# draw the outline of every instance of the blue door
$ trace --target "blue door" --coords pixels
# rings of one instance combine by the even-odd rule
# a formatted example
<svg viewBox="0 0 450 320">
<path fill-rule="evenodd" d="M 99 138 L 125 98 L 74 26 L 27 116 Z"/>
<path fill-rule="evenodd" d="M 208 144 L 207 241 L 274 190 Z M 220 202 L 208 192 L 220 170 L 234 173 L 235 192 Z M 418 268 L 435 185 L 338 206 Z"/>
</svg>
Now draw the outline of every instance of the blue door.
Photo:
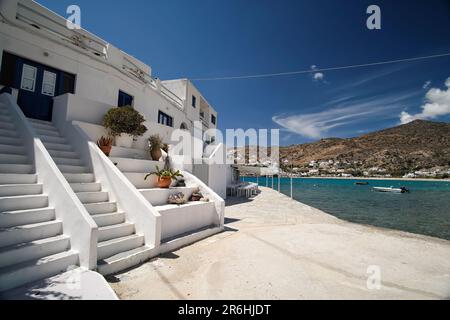
<svg viewBox="0 0 450 320">
<path fill-rule="evenodd" d="M 26 117 L 48 121 L 52 121 L 53 98 L 59 91 L 59 71 L 30 61 L 19 58 L 17 60 L 15 81 L 16 85 L 15 87 L 19 89 L 18 103 Z"/>
</svg>

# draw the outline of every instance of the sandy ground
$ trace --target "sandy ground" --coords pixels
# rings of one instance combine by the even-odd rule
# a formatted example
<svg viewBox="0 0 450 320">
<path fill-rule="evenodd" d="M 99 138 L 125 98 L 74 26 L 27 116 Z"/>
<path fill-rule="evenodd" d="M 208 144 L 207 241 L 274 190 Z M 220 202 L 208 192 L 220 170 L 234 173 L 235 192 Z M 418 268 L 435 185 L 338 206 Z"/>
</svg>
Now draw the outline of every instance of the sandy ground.
<svg viewBox="0 0 450 320">
<path fill-rule="evenodd" d="M 348 223 L 293 200 L 270 189 L 262 188 L 262 192 L 251 201 L 242 203 L 228 201 L 226 209 L 226 231 L 169 254 L 164 255 L 130 271 L 108 278 L 112 287 L 121 299 L 341 299 L 450 299 L 450 242 L 429 237 Z"/>
</svg>

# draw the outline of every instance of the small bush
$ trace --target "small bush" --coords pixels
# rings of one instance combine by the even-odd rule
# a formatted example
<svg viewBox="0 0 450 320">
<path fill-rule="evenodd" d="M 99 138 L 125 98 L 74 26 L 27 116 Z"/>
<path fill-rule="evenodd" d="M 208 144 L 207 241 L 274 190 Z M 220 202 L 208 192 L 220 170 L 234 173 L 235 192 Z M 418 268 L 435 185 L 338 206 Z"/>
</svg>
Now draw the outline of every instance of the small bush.
<svg viewBox="0 0 450 320">
<path fill-rule="evenodd" d="M 162 138 L 158 135 L 153 135 L 149 137 L 148 142 L 149 140 L 150 150 L 154 150 L 161 149 L 163 148 L 164 144 L 162 141 Z"/>
<path fill-rule="evenodd" d="M 113 108 L 108 111 L 105 115 L 103 122 L 103 126 L 108 130 L 111 136 L 117 136 L 123 133 L 129 134 L 133 136 L 141 136 L 148 130 L 143 123 L 145 122 L 145 118 L 137 111 L 131 107 L 127 106 L 128 107 Z"/>
</svg>

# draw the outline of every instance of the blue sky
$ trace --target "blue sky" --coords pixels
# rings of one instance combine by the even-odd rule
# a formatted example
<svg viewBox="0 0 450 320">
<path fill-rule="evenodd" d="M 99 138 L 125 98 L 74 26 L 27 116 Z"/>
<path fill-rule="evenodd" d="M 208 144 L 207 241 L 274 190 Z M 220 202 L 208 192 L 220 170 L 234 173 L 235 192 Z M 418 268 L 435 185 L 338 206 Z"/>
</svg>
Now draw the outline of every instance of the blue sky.
<svg viewBox="0 0 450 320">
<path fill-rule="evenodd" d="M 82 27 L 94 33 L 152 66 L 154 76 L 164 79 L 183 78 L 203 78 L 273 73 L 309 69 L 313 66 L 324 68 L 430 55 L 450 52 L 450 0 L 393 0 L 387 1 L 344 0 L 286 1 L 264 0 L 164 0 L 93 1 L 81 0 L 37 0 L 43 5 L 64 16 L 67 5 L 78 4 L 82 11 Z M 281 128 L 281 144 L 285 145 L 312 141 L 325 137 L 350 137 L 396 125 L 418 118 L 450 122 L 450 81 L 446 82 L 450 75 L 450 56 L 422 61 L 326 72 L 290 76 L 250 79 L 211 81 L 193 81 L 219 113 L 219 128 Z M 382 17 L 382 30 L 371 30 L 366 29 L 366 8 L 372 4 L 380 5 Z"/>
</svg>

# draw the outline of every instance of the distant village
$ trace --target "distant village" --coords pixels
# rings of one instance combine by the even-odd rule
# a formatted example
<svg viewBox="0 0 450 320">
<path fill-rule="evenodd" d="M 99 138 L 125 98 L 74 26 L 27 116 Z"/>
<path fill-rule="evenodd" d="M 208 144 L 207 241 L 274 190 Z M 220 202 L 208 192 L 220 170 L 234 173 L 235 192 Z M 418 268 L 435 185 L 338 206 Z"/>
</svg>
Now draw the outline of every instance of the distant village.
<svg viewBox="0 0 450 320">
<path fill-rule="evenodd" d="M 239 165 L 241 174 L 246 175 L 270 175 L 270 172 L 275 172 L 296 177 L 337 177 L 348 178 L 357 177 L 390 178 L 396 178 L 400 177 L 414 179 L 446 179 L 450 178 L 450 167 L 440 167 L 416 170 L 405 174 L 401 176 L 393 174 L 386 169 L 381 167 L 362 168 L 364 164 L 360 161 L 352 161 L 354 162 L 331 160 L 313 160 L 304 166 L 293 166 L 288 159 L 281 160 L 280 166 L 269 158 L 257 160 L 255 156 L 250 156 L 245 165 L 243 164 Z M 227 155 L 230 157 L 234 155 L 237 163 L 242 163 L 247 159 L 240 153 L 234 154 L 230 150 Z"/>
<path fill-rule="evenodd" d="M 389 178 L 394 177 L 388 170 L 380 167 L 376 167 L 360 169 L 357 168 L 362 166 L 362 163 L 357 161 L 352 162 L 328 160 L 324 161 L 311 161 L 307 167 L 295 167 L 289 166 L 289 160 L 284 160 L 281 167 L 283 172 L 302 177 L 349 177 L 347 178 L 356 177 L 368 177 Z M 419 170 L 405 174 L 402 178 L 432 178 L 441 179 L 450 177 L 450 168 L 446 167 L 438 167 L 440 168 L 425 169 Z"/>
</svg>

